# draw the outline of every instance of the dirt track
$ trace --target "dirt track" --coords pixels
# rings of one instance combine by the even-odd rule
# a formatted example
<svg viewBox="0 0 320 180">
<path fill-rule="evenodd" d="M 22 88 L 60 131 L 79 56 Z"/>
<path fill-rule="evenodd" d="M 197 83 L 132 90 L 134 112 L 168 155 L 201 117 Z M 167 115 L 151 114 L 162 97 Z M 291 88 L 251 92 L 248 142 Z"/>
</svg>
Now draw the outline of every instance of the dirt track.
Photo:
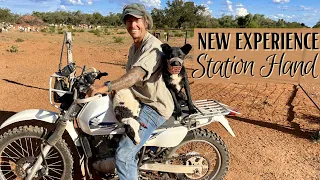
<svg viewBox="0 0 320 180">
<path fill-rule="evenodd" d="M 230 170 L 225 178 L 229 180 L 246 179 L 246 180 L 269 179 L 320 179 L 320 144 L 312 142 L 310 137 L 312 132 L 320 129 L 320 114 L 300 88 L 287 84 L 262 83 L 242 84 L 191 84 L 193 99 L 214 99 L 238 109 L 242 114 L 236 117 L 229 117 L 230 124 L 236 135 L 235 139 L 219 124 L 211 124 L 207 128 L 216 132 L 221 136 L 230 150 L 231 160 Z M 0 34 L 0 120 L 2 121 L 14 113 L 27 109 L 47 109 L 53 111 L 58 111 L 50 105 L 48 99 L 48 84 L 49 76 L 58 69 L 58 65 L 63 35 L 55 34 L 9 32 L 11 33 Z M 127 56 L 127 51 L 130 45 L 130 36 L 122 35 L 125 39 L 123 44 L 113 43 L 113 35 L 98 37 L 88 33 L 75 33 L 73 45 L 73 55 L 77 65 L 93 66 L 103 71 L 107 71 L 110 75 L 107 79 L 112 80 L 124 73 L 124 66 Z M 15 53 L 6 52 L 13 45 L 18 45 L 19 52 Z M 178 39 L 171 42 L 176 45 L 183 45 L 184 39 Z M 24 42 L 14 42 L 18 38 L 22 38 Z M 186 65 L 191 68 L 191 61 Z M 315 91 L 320 93 L 320 88 Z"/>
</svg>

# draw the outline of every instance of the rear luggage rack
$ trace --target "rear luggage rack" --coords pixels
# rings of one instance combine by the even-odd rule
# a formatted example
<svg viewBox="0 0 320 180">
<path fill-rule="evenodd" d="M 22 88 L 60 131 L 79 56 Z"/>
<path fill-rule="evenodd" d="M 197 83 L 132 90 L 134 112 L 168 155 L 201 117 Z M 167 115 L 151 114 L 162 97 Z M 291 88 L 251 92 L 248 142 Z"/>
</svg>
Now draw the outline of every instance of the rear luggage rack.
<svg viewBox="0 0 320 180">
<path fill-rule="evenodd" d="M 222 116 L 233 115 L 240 114 L 239 112 L 227 105 L 221 103 L 215 100 L 207 99 L 209 100 L 199 100 L 193 101 L 193 103 L 198 112 L 194 114 L 190 114 L 184 117 L 182 121 L 183 123 L 187 125 L 189 129 L 193 129 L 198 127 L 199 126 L 203 126 L 212 122 L 215 121 L 215 117 Z"/>
<path fill-rule="evenodd" d="M 189 115 L 189 118 L 197 119 L 208 118 L 215 116 L 224 115 L 231 115 L 240 114 L 240 113 L 228 106 L 219 102 L 212 100 L 208 99 L 210 100 L 198 100 L 193 102 L 195 106 L 198 111 L 198 113 Z"/>
</svg>

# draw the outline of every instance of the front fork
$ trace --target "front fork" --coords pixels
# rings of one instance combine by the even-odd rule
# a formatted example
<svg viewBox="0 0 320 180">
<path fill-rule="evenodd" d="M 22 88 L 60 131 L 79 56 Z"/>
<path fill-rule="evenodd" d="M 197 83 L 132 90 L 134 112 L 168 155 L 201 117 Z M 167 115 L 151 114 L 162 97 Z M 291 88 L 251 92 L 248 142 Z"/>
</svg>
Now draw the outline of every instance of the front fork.
<svg viewBox="0 0 320 180">
<path fill-rule="evenodd" d="M 79 108 L 80 107 L 76 104 L 72 104 L 66 113 L 58 119 L 56 124 L 56 128 L 52 135 L 49 137 L 45 143 L 46 145 L 40 153 L 37 158 L 37 160 L 32 167 L 29 173 L 27 173 L 28 175 L 26 179 L 27 180 L 31 180 L 40 169 L 41 165 L 44 160 L 43 158 L 45 158 L 49 152 L 52 147 L 53 146 L 61 139 L 66 128 L 67 124 L 67 122 L 73 119 L 76 115 L 75 111 L 76 112 L 78 112 Z"/>
</svg>

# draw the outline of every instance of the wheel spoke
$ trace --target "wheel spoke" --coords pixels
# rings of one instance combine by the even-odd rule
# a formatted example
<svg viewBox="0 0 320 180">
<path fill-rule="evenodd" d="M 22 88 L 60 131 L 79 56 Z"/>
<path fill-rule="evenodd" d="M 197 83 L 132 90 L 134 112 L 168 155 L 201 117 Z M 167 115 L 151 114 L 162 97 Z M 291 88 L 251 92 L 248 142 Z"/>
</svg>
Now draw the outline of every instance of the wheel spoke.
<svg viewBox="0 0 320 180">
<path fill-rule="evenodd" d="M 51 167 L 49 168 L 54 167 L 62 167 L 62 165 L 48 165 L 48 167 Z"/>
<path fill-rule="evenodd" d="M 53 156 L 55 157 L 44 158 L 47 160 L 52 159 L 61 158 L 59 156 Z"/>
<path fill-rule="evenodd" d="M 48 166 L 57 164 L 58 163 L 62 162 L 63 161 L 58 161 L 49 165 Z"/>
<path fill-rule="evenodd" d="M 48 152 L 47 156 L 49 156 L 53 151 L 53 149 L 52 149 Z"/>
<path fill-rule="evenodd" d="M 19 152 L 21 151 L 19 151 L 11 144 L 7 145 L 10 146 L 16 151 L 14 152 L 17 152 L 21 157 L 25 157 Z"/>
<path fill-rule="evenodd" d="M 26 149 L 27 147 L 28 156 L 30 156 L 28 148 L 27 139 L 28 138 L 23 138 L 25 139 Z"/>
<path fill-rule="evenodd" d="M 55 154 L 59 154 L 57 152 L 55 153 L 50 155 L 49 152 L 46 158 L 47 159 L 52 158 L 52 156 L 57 155 Z"/>
<path fill-rule="evenodd" d="M 11 174 L 9 173 L 13 171 L 10 170 L 1 170 L 4 171 L 10 171 L 2 175 L 5 176 L 8 174 Z"/>
<path fill-rule="evenodd" d="M 3 153 L 5 153 L 9 156 L 1 156 L 1 158 L 11 158 L 15 163 L 16 160 L 14 159 L 20 159 L 17 157 L 12 157 L 5 152 Z"/>
<path fill-rule="evenodd" d="M 47 177 L 52 180 L 52 178 L 49 176 L 45 176 Z M 54 180 L 55 179 L 53 179 L 53 180 Z"/>
<path fill-rule="evenodd" d="M 31 150 L 31 154 L 34 158 L 33 148 L 32 145 L 32 141 L 30 137 L 29 139 L 30 141 Z"/>
<path fill-rule="evenodd" d="M 59 172 L 53 169 L 54 168 L 49 168 L 49 170 L 50 170 L 58 174 L 58 175 L 62 175 L 63 174 Z M 63 171 L 63 170 L 62 169 L 62 171 Z"/>
<path fill-rule="evenodd" d="M 52 170 L 53 169 L 54 170 L 63 172 L 63 170 L 62 169 L 50 168 L 48 169 Z"/>
<path fill-rule="evenodd" d="M 7 178 L 7 180 L 11 180 L 9 179 L 15 176 L 14 172 L 10 177 Z M 15 179 L 14 177 L 13 179 Z"/>
<path fill-rule="evenodd" d="M 3 170 L 1 171 L 7 172 L 8 171 L 12 171 L 10 170 Z"/>
<path fill-rule="evenodd" d="M 3 151 L 6 152 L 4 151 L 7 149 L 11 152 L 16 155 L 16 158 L 17 156 L 20 160 L 21 157 L 11 150 L 10 148 L 6 147 L 6 149 Z"/>
<path fill-rule="evenodd" d="M 22 150 L 22 156 L 25 157 L 24 154 L 24 152 L 26 152 L 24 148 L 21 146 L 15 141 L 13 142 L 18 145 Z M 19 140 L 21 140 L 20 138 Z"/>
<path fill-rule="evenodd" d="M 53 176 L 48 175 L 45 177 L 49 177 L 51 179 L 56 179 L 60 180 L 61 179 Z"/>
<path fill-rule="evenodd" d="M 24 156 L 24 151 L 25 151 L 23 147 L 21 139 L 19 139 L 19 141 L 20 145 L 19 145 L 23 151 L 22 152 Z"/>
</svg>

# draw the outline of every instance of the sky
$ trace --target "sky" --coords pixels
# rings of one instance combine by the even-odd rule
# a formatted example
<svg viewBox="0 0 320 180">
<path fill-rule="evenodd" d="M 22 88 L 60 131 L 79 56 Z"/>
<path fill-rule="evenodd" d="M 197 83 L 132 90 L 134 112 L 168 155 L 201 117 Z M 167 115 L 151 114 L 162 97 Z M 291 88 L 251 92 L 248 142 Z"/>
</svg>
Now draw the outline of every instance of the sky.
<svg viewBox="0 0 320 180">
<path fill-rule="evenodd" d="M 302 22 L 311 27 L 315 25 L 320 19 L 320 0 L 195 0 L 195 5 L 203 5 L 207 8 L 207 12 L 213 17 L 219 18 L 223 15 L 228 15 L 243 16 L 249 13 L 254 14 L 264 14 L 265 16 L 275 20 L 282 19 L 291 22 L 296 21 L 302 23 Z M 34 11 L 45 12 L 60 10 L 69 11 L 75 11 L 80 10 L 81 12 L 88 13 L 98 12 L 103 15 L 107 15 L 111 12 L 115 13 L 119 13 L 122 11 L 122 7 L 126 4 L 137 2 L 144 4 L 150 13 L 153 8 L 162 9 L 167 6 L 166 4 L 168 0 L 0 0 L 0 8 L 6 8 L 10 9 L 12 13 L 24 14 L 31 13 Z"/>
</svg>

